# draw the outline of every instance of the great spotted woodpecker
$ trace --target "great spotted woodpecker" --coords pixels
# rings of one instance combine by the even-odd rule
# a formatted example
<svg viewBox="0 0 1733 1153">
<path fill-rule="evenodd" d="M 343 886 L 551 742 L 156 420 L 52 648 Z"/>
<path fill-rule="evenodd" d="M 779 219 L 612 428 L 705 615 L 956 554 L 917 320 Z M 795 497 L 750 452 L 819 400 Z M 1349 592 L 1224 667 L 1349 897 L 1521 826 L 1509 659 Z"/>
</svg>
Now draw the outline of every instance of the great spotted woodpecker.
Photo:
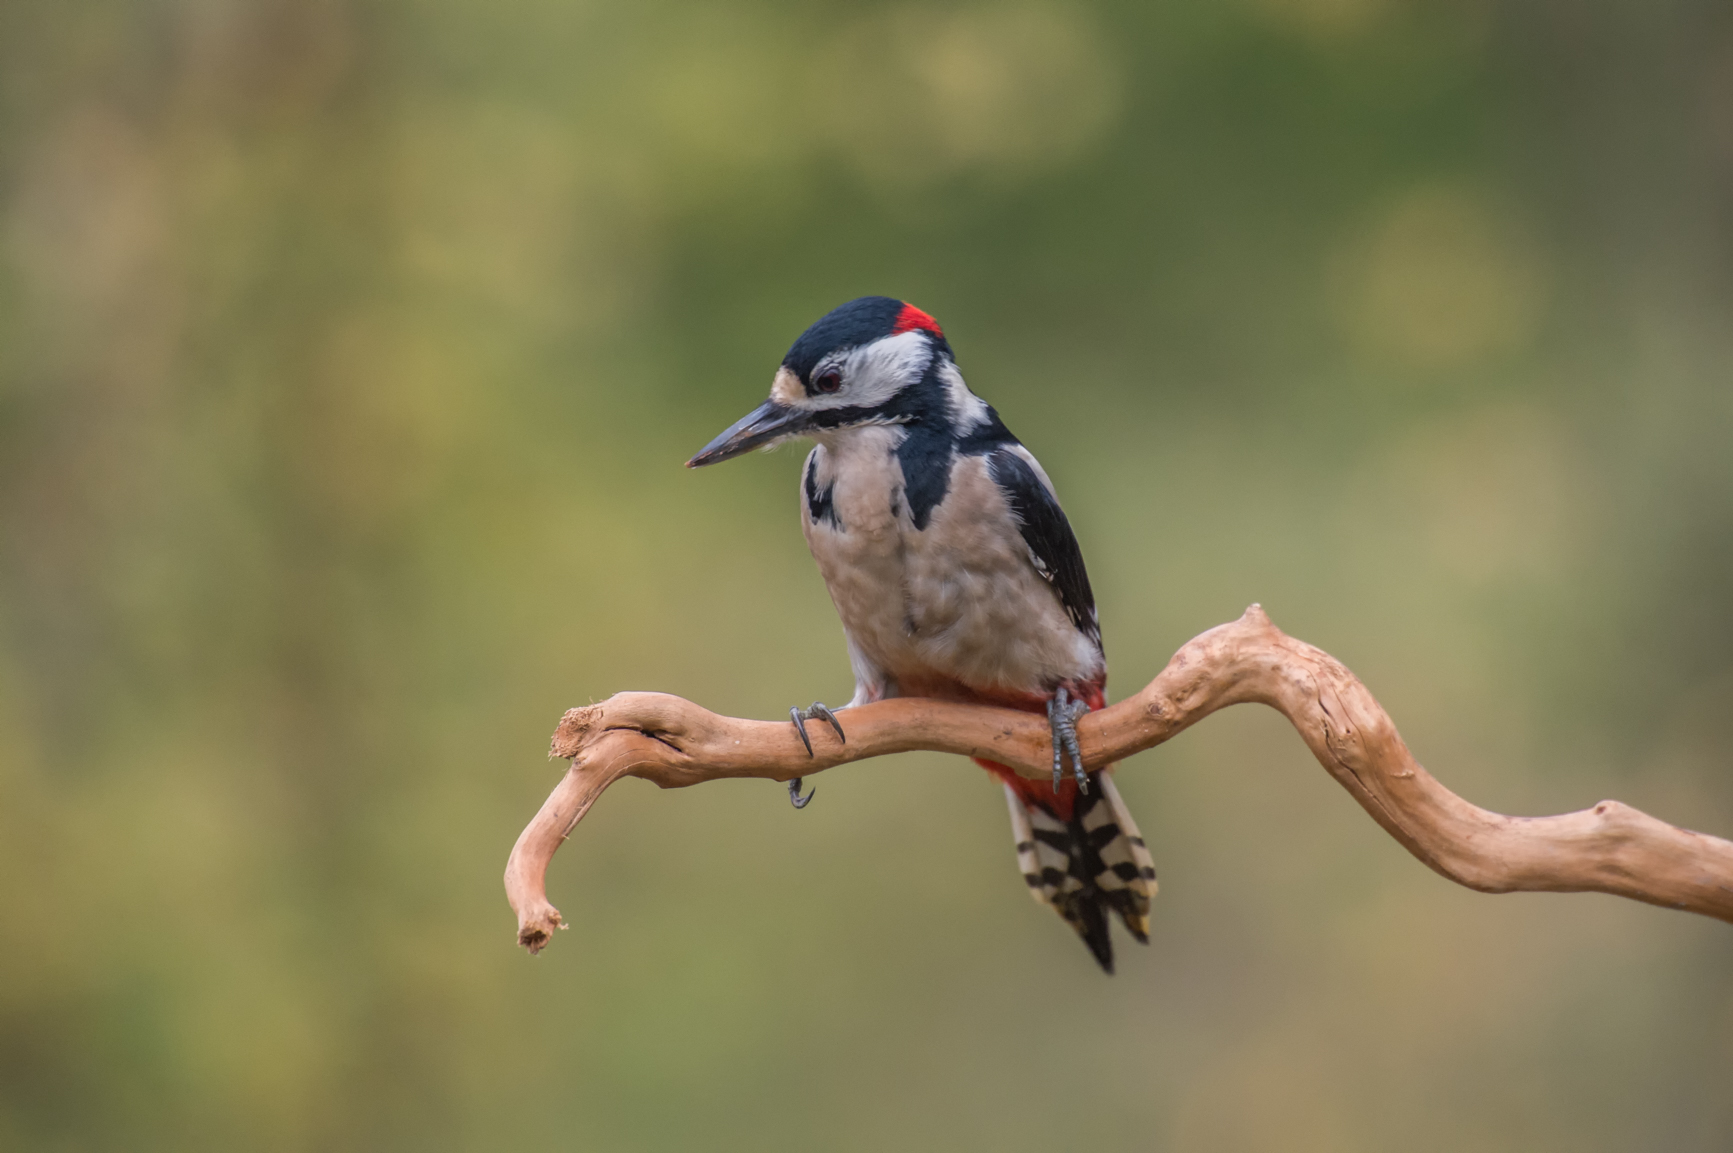
<svg viewBox="0 0 1733 1153">
<path fill-rule="evenodd" d="M 1113 972 L 1108 912 L 1116 912 L 1136 940 L 1147 943 L 1149 908 L 1157 887 L 1149 853 L 1113 782 L 1110 768 L 1084 771 L 1074 722 L 1104 703 L 1105 661 L 1094 600 L 1080 549 L 1045 471 L 988 405 L 967 388 L 940 325 L 915 306 L 887 297 L 866 297 L 841 305 L 807 329 L 784 356 L 767 400 L 691 458 L 689 468 L 711 464 L 800 435 L 817 441 L 802 470 L 801 500 L 803 532 L 844 625 L 857 688 L 850 706 L 902 695 L 986 703 L 1047 714 L 1052 734 L 1053 780 L 1031 780 L 996 762 L 975 758 L 1004 784 L 1021 871 L 1035 900 L 1053 907 L 1077 931 L 1104 970 Z M 845 740 L 837 715 L 819 702 L 790 714 L 810 753 L 804 720 L 822 718 Z M 797 809 L 805 805 L 798 778 L 788 786 Z"/>
</svg>

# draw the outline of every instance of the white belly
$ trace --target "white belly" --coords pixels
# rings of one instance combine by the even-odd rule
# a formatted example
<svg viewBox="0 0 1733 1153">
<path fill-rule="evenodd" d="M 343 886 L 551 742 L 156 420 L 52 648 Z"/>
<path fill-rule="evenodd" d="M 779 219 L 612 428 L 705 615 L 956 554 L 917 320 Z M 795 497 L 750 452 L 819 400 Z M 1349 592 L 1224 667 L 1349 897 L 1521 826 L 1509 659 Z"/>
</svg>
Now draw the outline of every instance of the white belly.
<svg viewBox="0 0 1733 1153">
<path fill-rule="evenodd" d="M 832 515 L 814 520 L 809 513 L 803 469 L 802 520 L 806 538 L 848 634 L 855 660 L 859 700 L 922 691 L 921 684 L 946 679 L 979 691 L 1046 693 L 1063 680 L 1086 680 L 1101 672 L 1100 650 L 1068 619 L 1054 590 L 1038 575 L 1004 497 L 988 477 L 983 457 L 957 456 L 952 466 L 949 491 L 922 530 L 915 530 L 904 496 L 902 471 L 894 453 L 900 429 L 861 429 L 815 449 L 807 464 L 819 489 L 830 488 Z"/>
</svg>

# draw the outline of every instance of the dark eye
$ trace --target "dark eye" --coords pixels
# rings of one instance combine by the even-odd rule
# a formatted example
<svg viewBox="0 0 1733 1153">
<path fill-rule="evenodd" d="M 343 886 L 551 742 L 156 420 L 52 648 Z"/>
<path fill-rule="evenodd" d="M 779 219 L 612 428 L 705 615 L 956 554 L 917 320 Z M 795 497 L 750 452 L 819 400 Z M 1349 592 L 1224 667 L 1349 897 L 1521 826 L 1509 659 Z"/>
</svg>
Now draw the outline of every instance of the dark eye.
<svg viewBox="0 0 1733 1153">
<path fill-rule="evenodd" d="M 834 370 L 829 370 L 814 378 L 813 387 L 815 392 L 823 394 L 829 394 L 837 392 L 841 386 L 841 380 L 840 373 Z"/>
</svg>

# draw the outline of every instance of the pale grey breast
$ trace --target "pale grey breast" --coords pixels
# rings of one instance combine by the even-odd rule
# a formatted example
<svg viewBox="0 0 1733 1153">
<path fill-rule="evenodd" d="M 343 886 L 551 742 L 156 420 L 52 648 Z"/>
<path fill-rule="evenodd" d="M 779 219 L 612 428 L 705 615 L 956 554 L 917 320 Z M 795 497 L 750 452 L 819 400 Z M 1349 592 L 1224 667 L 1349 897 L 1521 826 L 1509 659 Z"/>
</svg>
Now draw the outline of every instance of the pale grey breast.
<svg viewBox="0 0 1733 1153">
<path fill-rule="evenodd" d="M 947 494 L 922 531 L 915 528 L 903 495 L 903 475 L 895 450 L 904 433 L 897 427 L 857 429 L 819 444 L 803 468 L 801 500 L 803 531 L 848 635 L 860 685 L 857 701 L 909 690 L 938 679 L 950 679 L 975 690 L 1044 693 L 1063 680 L 1087 680 L 1101 670 L 1100 650 L 1070 622 L 1053 588 L 1038 574 L 1003 494 L 991 480 L 981 455 L 958 455 L 952 462 Z M 868 684 L 876 672 L 882 684 Z"/>
</svg>

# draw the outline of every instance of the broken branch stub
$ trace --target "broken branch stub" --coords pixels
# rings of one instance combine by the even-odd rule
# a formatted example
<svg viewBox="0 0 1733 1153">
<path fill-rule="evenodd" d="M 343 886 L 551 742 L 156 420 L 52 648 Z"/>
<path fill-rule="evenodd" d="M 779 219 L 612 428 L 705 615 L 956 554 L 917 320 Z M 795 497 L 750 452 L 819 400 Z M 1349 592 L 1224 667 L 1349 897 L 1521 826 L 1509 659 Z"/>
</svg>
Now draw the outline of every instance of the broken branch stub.
<svg viewBox="0 0 1733 1153">
<path fill-rule="evenodd" d="M 1238 620 L 1209 630 L 1183 646 L 1159 675 L 1137 694 L 1084 717 L 1077 726 L 1085 762 L 1093 770 L 1162 743 L 1221 707 L 1251 702 L 1268 705 L 1287 717 L 1321 764 L 1379 824 L 1416 857 L 1446 878 L 1479 891 L 1600 891 L 1733 922 L 1733 842 L 1678 828 L 1610 799 L 1580 812 L 1537 818 L 1510 817 L 1479 808 L 1450 792 L 1415 761 L 1387 714 L 1354 675 L 1325 652 L 1283 634 L 1256 604 Z M 518 917 L 520 945 L 537 953 L 564 923 L 545 895 L 545 872 L 556 850 L 603 791 L 622 776 L 639 776 L 667 789 L 733 776 L 785 780 L 889 753 L 926 749 L 991 759 L 1039 780 L 1052 772 L 1048 728 L 1041 716 L 1002 708 L 913 698 L 887 700 L 849 709 L 846 745 L 826 726 L 810 726 L 811 757 L 790 722 L 726 718 L 668 693 L 630 692 L 564 714 L 550 751 L 572 765 L 514 845 L 504 876 L 508 898 Z"/>
</svg>

